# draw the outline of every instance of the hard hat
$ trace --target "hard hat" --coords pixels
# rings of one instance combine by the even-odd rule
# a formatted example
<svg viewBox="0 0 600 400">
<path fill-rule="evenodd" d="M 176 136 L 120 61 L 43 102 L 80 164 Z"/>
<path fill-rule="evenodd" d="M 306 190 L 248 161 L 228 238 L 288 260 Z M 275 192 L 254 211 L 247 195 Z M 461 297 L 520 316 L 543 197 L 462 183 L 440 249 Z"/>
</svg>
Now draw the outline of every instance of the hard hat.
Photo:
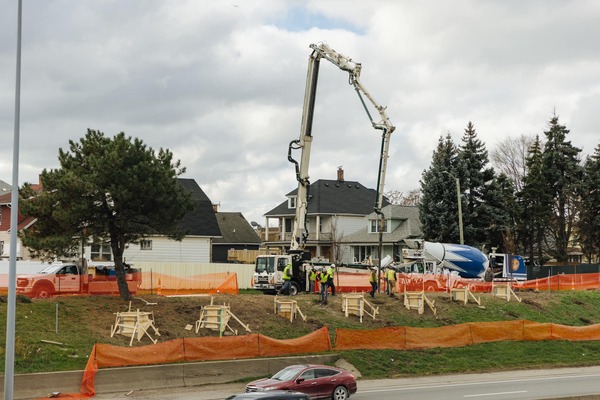
<svg viewBox="0 0 600 400">
<path fill-rule="evenodd" d="M 331 267 L 335 267 L 335 264 L 331 264 Z"/>
</svg>

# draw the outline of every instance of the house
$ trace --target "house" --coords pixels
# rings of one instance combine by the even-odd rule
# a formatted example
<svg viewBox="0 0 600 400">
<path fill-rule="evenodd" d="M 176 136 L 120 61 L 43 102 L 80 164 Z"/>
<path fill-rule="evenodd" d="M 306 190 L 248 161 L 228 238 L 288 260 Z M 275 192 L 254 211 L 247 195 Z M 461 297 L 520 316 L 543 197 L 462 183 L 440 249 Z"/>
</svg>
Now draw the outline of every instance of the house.
<svg viewBox="0 0 600 400">
<path fill-rule="evenodd" d="M 8 259 L 10 256 L 10 244 L 11 234 L 10 230 L 11 224 L 11 215 L 12 193 L 10 185 L 9 185 L 0 180 L 0 259 Z M 17 225 L 17 231 L 21 231 L 22 229 L 26 229 L 36 221 L 31 217 L 24 216 L 19 213 Z M 27 260 L 31 258 L 28 249 L 22 246 L 19 238 L 17 236 L 16 253 L 17 251 L 16 258 Z M 34 189 L 38 185 L 33 185 Z"/>
<path fill-rule="evenodd" d="M 126 262 L 152 261 L 203 262 L 212 262 L 212 241 L 216 238 L 220 238 L 221 234 L 212 203 L 194 179 L 186 179 L 178 178 L 178 182 L 190 193 L 197 203 L 196 208 L 185 215 L 179 225 L 187 231 L 185 238 L 180 241 L 173 240 L 165 236 L 157 235 L 148 237 L 135 244 L 129 244 L 123 255 Z M 94 261 L 107 261 L 112 260 L 112 252 L 109 243 L 100 243 L 87 246 L 84 250 L 84 258 Z"/>
<path fill-rule="evenodd" d="M 1 180 L 0 181 L 0 195 L 1 195 L 12 192 L 11 191 L 11 185 Z"/>
<path fill-rule="evenodd" d="M 382 235 L 382 258 L 388 255 L 402 259 L 402 248 L 408 247 L 404 241 L 410 239 L 422 239 L 423 234 L 419 217 L 419 206 L 403 206 L 390 204 L 381 209 L 385 220 Z M 364 262 L 368 257 L 377 264 L 379 243 L 379 230 L 380 216 L 374 212 L 364 218 L 364 226 L 359 230 L 340 239 L 340 246 L 341 260 L 345 263 L 357 263 Z"/>
<path fill-rule="evenodd" d="M 228 262 L 228 252 L 230 249 L 239 250 L 258 250 L 261 243 L 261 239 L 257 233 L 244 217 L 241 212 L 217 212 L 216 217 L 222 237 L 214 239 L 212 244 L 213 262 Z"/>
<path fill-rule="evenodd" d="M 309 185 L 309 199 L 306 216 L 308 236 L 304 250 L 309 250 L 313 259 L 328 261 L 340 261 L 339 256 L 336 252 L 337 244 L 342 238 L 363 228 L 365 223 L 364 218 L 373 211 L 376 198 L 376 191 L 365 187 L 357 181 L 345 181 L 344 176 L 344 171 L 340 168 L 337 175 L 338 180 L 318 180 Z M 297 189 L 286 194 L 287 200 L 265 214 L 267 228 L 272 220 L 276 221 L 278 226 L 277 237 L 273 241 L 270 228 L 266 230 L 263 246 L 267 248 L 276 248 L 283 252 L 290 248 L 291 234 L 296 209 Z M 388 205 L 389 201 L 384 197 L 383 206 Z"/>
</svg>

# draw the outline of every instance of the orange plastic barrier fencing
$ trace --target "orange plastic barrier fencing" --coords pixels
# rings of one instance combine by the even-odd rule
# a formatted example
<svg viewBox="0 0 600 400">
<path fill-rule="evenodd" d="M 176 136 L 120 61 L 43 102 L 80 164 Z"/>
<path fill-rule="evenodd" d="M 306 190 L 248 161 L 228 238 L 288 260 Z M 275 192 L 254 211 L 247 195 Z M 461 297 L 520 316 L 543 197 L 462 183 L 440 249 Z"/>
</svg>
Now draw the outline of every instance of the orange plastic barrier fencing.
<svg viewBox="0 0 600 400">
<path fill-rule="evenodd" d="M 184 361 L 196 361 L 219 360 L 259 357 L 264 356 L 277 356 L 328 351 L 332 349 L 328 328 L 324 327 L 303 337 L 283 340 L 273 339 L 263 335 L 255 334 L 217 338 L 213 337 L 206 337 L 186 339 L 177 339 L 161 343 L 131 348 L 101 344 L 95 345 L 92 351 L 84 372 L 80 388 L 80 394 L 66 394 L 58 397 L 90 397 L 95 394 L 94 383 L 94 377 L 99 368 L 123 366 L 162 364 Z"/>
<path fill-rule="evenodd" d="M 143 282 L 152 282 L 151 289 L 140 289 L 139 292 L 143 294 L 152 292 L 161 295 L 171 295 L 186 294 L 205 293 L 214 294 L 218 293 L 235 294 L 239 293 L 237 277 L 237 273 L 223 272 L 219 273 L 201 274 L 184 278 L 167 274 L 143 272 L 142 277 Z"/>
<path fill-rule="evenodd" d="M 410 327 L 402 328 L 394 327 L 366 330 L 337 329 L 335 339 L 335 350 L 380 349 L 416 349 L 440 347 L 457 347 L 474 344 L 498 341 L 516 341 L 527 340 L 531 341 L 548 340 L 557 340 L 580 341 L 600 340 L 600 324 L 585 326 L 570 326 L 548 323 L 541 323 L 525 320 L 517 320 L 513 321 L 484 322 L 460 324 L 456 325 L 431 328 L 416 328 Z"/>
<path fill-rule="evenodd" d="M 307 349 L 311 352 L 321 352 L 328 351 L 332 349 L 329 333 L 327 327 L 324 327 L 314 332 L 296 339 L 278 340 L 263 335 L 259 335 L 259 352 L 261 357 L 277 356 L 281 355 L 298 354 L 307 353 Z"/>
<path fill-rule="evenodd" d="M 324 327 L 316 331 L 298 338 L 282 340 L 275 339 L 259 334 L 255 334 L 227 337 L 208 337 L 185 339 L 177 339 L 157 344 L 132 348 L 101 344 L 94 345 L 85 369 L 78 394 L 59 394 L 59 398 L 78 398 L 91 397 L 95 394 L 94 377 L 99 368 L 125 366 L 160 364 L 185 361 L 199 361 L 265 357 L 295 354 L 323 352 L 332 350 L 328 328 Z M 429 328 L 403 327 L 391 327 L 368 330 L 337 329 L 335 336 L 335 350 L 380 350 L 384 349 L 403 350 L 443 347 L 457 347 L 474 344 L 498 341 L 545 340 L 558 340 L 579 341 L 600 340 L 600 324 L 585 326 L 570 326 L 548 323 L 541 323 L 525 320 L 471 323 Z"/>
</svg>

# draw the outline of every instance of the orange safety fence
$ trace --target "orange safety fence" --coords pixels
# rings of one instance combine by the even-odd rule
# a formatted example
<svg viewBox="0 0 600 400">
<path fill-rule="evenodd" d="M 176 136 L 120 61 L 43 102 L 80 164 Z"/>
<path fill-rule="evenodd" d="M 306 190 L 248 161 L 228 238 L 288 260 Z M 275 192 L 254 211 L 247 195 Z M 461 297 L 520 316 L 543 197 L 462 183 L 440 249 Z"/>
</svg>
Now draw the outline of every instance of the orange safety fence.
<svg viewBox="0 0 600 400">
<path fill-rule="evenodd" d="M 298 338 L 279 340 L 260 334 L 254 334 L 224 337 L 181 338 L 160 343 L 137 347 L 125 347 L 103 344 L 96 344 L 93 348 L 84 371 L 80 387 L 80 393 L 66 394 L 59 394 L 56 398 L 78 398 L 93 397 L 95 393 L 94 384 L 95 375 L 100 368 L 163 364 L 181 362 L 221 360 L 278 356 L 323 352 L 332 350 L 328 327 L 324 327 L 316 331 Z"/>
<path fill-rule="evenodd" d="M 145 283 L 144 288 L 138 291 L 143 294 L 152 292 L 161 295 L 175 295 L 205 293 L 214 294 L 218 293 L 235 294 L 239 293 L 237 277 L 237 273 L 225 272 L 220 272 L 181 277 L 167 274 L 142 272 L 142 282 L 152 282 L 151 286 Z"/>
<path fill-rule="evenodd" d="M 354 350 L 389 349 L 404 350 L 443 347 L 459 347 L 473 344 L 486 343 L 498 341 L 529 341 L 552 340 L 583 341 L 600 340 L 600 324 L 585 326 L 568 326 L 550 323 L 541 323 L 525 320 L 469 323 L 431 328 L 420 328 L 408 327 L 402 328 L 392 327 L 369 330 L 336 329 L 335 342 L 335 350 Z"/>
<path fill-rule="evenodd" d="M 207 337 L 176 339 L 161 343 L 131 348 L 102 344 L 98 344 L 94 346 L 83 374 L 79 393 L 67 394 L 58 394 L 58 398 L 81 398 L 95 396 L 94 379 L 99 368 L 160 364 L 179 362 L 204 361 L 281 356 L 293 354 L 319 353 L 334 350 L 407 350 L 448 347 L 458 347 L 475 344 L 499 341 L 530 341 L 553 340 L 581 341 L 600 340 L 600 324 L 585 326 L 568 326 L 550 323 L 539 323 L 527 320 L 513 320 L 515 321 L 477 322 L 430 328 L 406 327 L 392 327 L 364 330 L 337 328 L 335 334 L 335 347 L 331 342 L 328 328 L 324 327 L 314 332 L 298 338 L 281 340 L 258 334 L 224 337 Z"/>
</svg>

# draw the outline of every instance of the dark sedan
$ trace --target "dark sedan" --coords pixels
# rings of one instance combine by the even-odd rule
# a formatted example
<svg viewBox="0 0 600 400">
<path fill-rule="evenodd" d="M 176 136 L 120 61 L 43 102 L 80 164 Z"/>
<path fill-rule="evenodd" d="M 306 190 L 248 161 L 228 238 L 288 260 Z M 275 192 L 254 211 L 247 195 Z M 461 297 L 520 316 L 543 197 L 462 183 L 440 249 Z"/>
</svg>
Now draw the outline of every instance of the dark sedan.
<svg viewBox="0 0 600 400">
<path fill-rule="evenodd" d="M 356 393 L 357 389 L 356 379 L 351 373 L 339 368 L 322 365 L 294 365 L 285 368 L 269 378 L 254 381 L 246 385 L 246 392 L 261 392 L 273 390 L 290 390 L 305 393 L 309 395 L 311 399 L 317 399 L 324 398 L 336 400 L 345 400 L 352 394 Z"/>
<path fill-rule="evenodd" d="M 305 393 L 289 391 L 277 390 L 271 390 L 273 391 L 258 392 L 254 392 L 241 394 L 228 397 L 226 400 L 309 400 L 309 396 Z"/>
</svg>

